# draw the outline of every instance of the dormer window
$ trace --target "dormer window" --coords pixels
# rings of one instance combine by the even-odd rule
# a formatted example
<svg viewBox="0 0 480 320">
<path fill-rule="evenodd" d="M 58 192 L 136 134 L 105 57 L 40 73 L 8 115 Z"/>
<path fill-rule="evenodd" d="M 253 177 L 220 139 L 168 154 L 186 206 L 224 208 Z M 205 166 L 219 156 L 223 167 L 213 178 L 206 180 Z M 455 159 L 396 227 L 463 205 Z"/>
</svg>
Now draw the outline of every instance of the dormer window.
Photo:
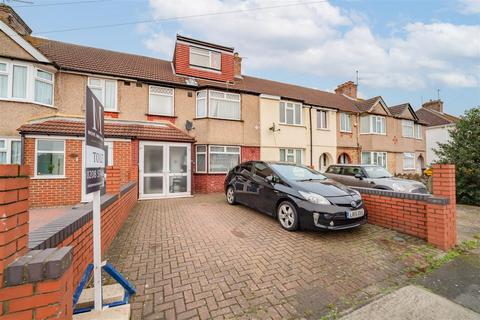
<svg viewBox="0 0 480 320">
<path fill-rule="evenodd" d="M 221 53 L 219 52 L 204 49 L 196 47 L 190 47 L 190 65 L 205 68 L 219 70 L 221 69 Z"/>
</svg>

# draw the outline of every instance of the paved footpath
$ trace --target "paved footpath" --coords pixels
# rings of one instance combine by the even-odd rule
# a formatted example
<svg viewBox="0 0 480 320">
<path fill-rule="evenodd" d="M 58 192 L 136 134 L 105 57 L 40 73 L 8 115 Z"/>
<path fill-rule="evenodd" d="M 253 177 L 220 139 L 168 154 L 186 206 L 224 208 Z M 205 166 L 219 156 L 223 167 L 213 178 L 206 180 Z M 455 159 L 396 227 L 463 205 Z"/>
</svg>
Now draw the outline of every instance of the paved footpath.
<svg viewBox="0 0 480 320">
<path fill-rule="evenodd" d="M 405 284 L 416 269 L 426 265 L 426 256 L 440 253 L 426 245 L 424 241 L 383 228 L 367 225 L 357 229 L 338 232 L 288 232 L 282 229 L 275 219 L 242 206 L 228 206 L 220 193 L 189 198 L 142 201 L 135 207 L 111 246 L 106 258 L 136 286 L 138 292 L 131 302 L 133 319 L 317 319 L 333 310 L 341 310 L 358 305 L 393 286 Z"/>
</svg>

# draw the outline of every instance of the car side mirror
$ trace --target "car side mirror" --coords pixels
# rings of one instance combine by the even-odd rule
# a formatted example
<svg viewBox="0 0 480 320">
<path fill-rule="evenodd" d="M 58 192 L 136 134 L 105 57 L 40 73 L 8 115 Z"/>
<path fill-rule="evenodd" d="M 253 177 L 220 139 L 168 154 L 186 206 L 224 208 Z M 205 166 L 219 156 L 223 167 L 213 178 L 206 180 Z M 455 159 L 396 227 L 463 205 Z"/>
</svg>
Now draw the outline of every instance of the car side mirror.
<svg viewBox="0 0 480 320">
<path fill-rule="evenodd" d="M 270 175 L 266 177 L 266 181 L 272 184 L 274 184 L 278 182 L 278 178 L 272 175 Z"/>
<path fill-rule="evenodd" d="M 363 175 L 359 173 L 356 173 L 355 176 L 356 179 L 363 180 Z"/>
</svg>

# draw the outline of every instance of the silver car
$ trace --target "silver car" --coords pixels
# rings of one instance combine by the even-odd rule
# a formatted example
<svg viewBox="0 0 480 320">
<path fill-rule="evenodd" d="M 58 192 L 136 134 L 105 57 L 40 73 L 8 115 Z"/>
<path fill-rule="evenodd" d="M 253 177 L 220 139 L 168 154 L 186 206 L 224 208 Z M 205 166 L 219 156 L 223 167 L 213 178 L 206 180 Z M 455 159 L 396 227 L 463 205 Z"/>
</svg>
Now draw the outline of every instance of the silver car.
<svg viewBox="0 0 480 320">
<path fill-rule="evenodd" d="M 353 186 L 397 191 L 398 192 L 402 192 L 428 194 L 428 191 L 426 187 L 423 183 L 417 181 L 397 178 L 390 174 L 387 170 L 380 166 L 372 165 L 337 164 L 329 166 L 324 175 L 331 179 L 348 186 Z"/>
</svg>

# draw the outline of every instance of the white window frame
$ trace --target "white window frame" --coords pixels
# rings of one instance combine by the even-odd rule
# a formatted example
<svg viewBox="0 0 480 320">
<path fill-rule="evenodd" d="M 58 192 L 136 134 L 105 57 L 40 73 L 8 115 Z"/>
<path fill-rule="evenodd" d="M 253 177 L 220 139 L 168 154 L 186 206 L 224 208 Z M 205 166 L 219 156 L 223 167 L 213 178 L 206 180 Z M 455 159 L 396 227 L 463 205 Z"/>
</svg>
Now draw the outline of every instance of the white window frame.
<svg viewBox="0 0 480 320">
<path fill-rule="evenodd" d="M 42 138 L 39 138 L 35 139 L 35 149 L 34 170 L 34 179 L 63 179 L 67 176 L 65 176 L 66 172 L 66 160 L 67 162 L 66 153 L 66 140 L 64 139 L 58 139 Z M 38 175 L 37 169 L 38 157 L 38 144 L 40 140 L 59 141 L 63 142 L 63 151 L 56 151 L 40 152 L 43 153 L 53 153 L 64 154 L 63 169 L 63 175 Z"/>
<path fill-rule="evenodd" d="M 402 137 L 409 138 L 414 138 L 415 136 L 415 125 L 414 121 L 410 120 L 402 120 Z M 409 129 L 411 129 L 411 135 L 409 135 L 407 131 Z"/>
<path fill-rule="evenodd" d="M 196 145 L 195 148 L 195 172 L 198 173 L 206 173 L 209 171 L 207 170 L 209 165 L 208 160 L 208 146 L 206 145 Z M 200 154 L 205 156 L 205 170 L 198 170 L 198 155 Z M 198 147 L 204 147 L 205 149 L 205 151 L 198 151 Z"/>
<path fill-rule="evenodd" d="M 175 114 L 175 89 L 173 88 L 160 86 L 156 86 L 150 85 L 149 88 L 149 114 L 153 115 L 170 116 L 174 116 Z M 170 114 L 165 114 L 154 112 L 152 110 L 152 101 L 151 97 L 152 95 L 163 96 L 172 97 L 172 101 L 171 112 Z M 152 93 L 152 88 L 156 88 L 165 89 L 171 90 L 172 93 L 170 94 L 156 93 Z"/>
<path fill-rule="evenodd" d="M 303 164 L 303 149 L 295 148 L 280 148 L 279 151 L 279 161 L 282 161 L 290 163 L 299 164 Z M 294 160 L 295 161 L 291 162 L 287 161 L 288 157 L 289 156 L 293 156 Z M 297 160 L 297 151 L 300 151 L 300 160 L 298 163 Z M 281 159 L 281 155 L 283 149 L 285 154 L 285 159 L 283 160 Z"/>
<path fill-rule="evenodd" d="M 114 164 L 114 142 L 112 141 L 104 141 L 104 145 L 108 146 L 108 154 L 107 158 L 108 162 L 106 165 L 107 166 L 113 166 Z"/>
<path fill-rule="evenodd" d="M 329 126 L 329 111 L 320 109 L 318 109 L 317 112 L 317 129 L 322 130 L 327 130 L 329 129 L 328 124 Z M 319 119 L 323 119 L 322 118 L 320 115 L 321 113 L 325 113 L 325 123 L 322 123 L 322 121 L 318 121 Z"/>
<path fill-rule="evenodd" d="M 220 71 L 222 63 L 221 58 L 221 53 L 217 51 L 202 48 L 191 46 L 190 45 L 189 56 L 189 62 L 191 66 L 202 68 L 210 69 Z M 192 53 L 198 55 L 205 56 L 203 57 L 208 57 L 209 65 L 207 66 L 200 65 L 194 64 L 191 63 L 192 59 L 191 60 Z M 219 64 L 218 68 L 213 66 L 213 62 L 212 64 L 214 54 L 219 56 Z"/>
<path fill-rule="evenodd" d="M 6 152 L 6 162 L 3 164 L 12 164 L 11 160 L 12 142 L 20 142 L 21 144 L 21 139 L 5 137 L 0 137 L 0 141 L 4 141 L 5 142 L 5 146 L 4 148 L 0 148 L 0 152 Z M 20 152 L 20 160 L 22 159 L 22 149 Z M 20 164 L 21 164 L 22 161 L 20 161 Z"/>
<path fill-rule="evenodd" d="M 415 164 L 416 160 L 415 157 L 415 153 L 408 152 L 404 152 L 406 153 L 403 153 L 403 159 L 402 157 L 403 163 L 403 170 L 415 170 Z M 411 159 L 413 166 L 409 167 L 410 166 L 406 166 L 406 160 L 408 156 Z"/>
<path fill-rule="evenodd" d="M 228 173 L 228 169 L 227 171 L 212 171 L 211 168 L 211 154 L 234 154 L 239 156 L 239 165 L 242 161 L 241 156 L 241 147 L 237 146 L 221 145 L 209 145 L 208 148 L 208 157 L 207 155 L 208 163 L 208 171 L 209 173 L 218 174 L 223 174 Z M 222 147 L 224 148 L 224 152 L 220 152 L 216 151 L 213 152 L 211 151 L 212 147 Z M 227 152 L 227 148 L 237 148 L 239 153 L 235 152 Z"/>
<path fill-rule="evenodd" d="M 340 131 L 343 132 L 351 133 L 352 132 L 351 121 L 351 115 L 347 113 L 340 113 Z"/>
<path fill-rule="evenodd" d="M 102 104 L 104 107 L 104 111 L 107 112 L 118 112 L 118 84 L 116 79 L 107 78 L 95 77 L 88 77 L 87 82 L 87 86 L 90 88 L 101 89 L 102 91 L 102 99 L 99 99 Z M 105 106 L 106 84 L 107 81 L 115 83 L 114 84 L 115 96 L 114 103 L 114 107 L 112 108 L 108 108 Z M 99 80 L 101 84 L 100 85 L 100 86 L 93 85 L 91 84 L 91 80 Z"/>
<path fill-rule="evenodd" d="M 242 111 L 241 94 L 230 92 L 221 91 L 215 90 L 201 90 L 196 92 L 196 118 L 200 119 L 201 118 L 205 118 L 218 119 L 229 120 L 240 121 L 242 117 Z M 211 94 L 212 92 L 222 94 L 225 96 L 224 100 L 234 102 L 238 102 L 239 106 L 239 118 L 217 117 L 212 116 L 210 112 L 210 108 Z M 206 109 L 205 111 L 205 115 L 199 116 L 198 113 L 198 100 L 205 100 L 205 105 Z M 238 100 L 232 99 L 227 98 L 227 94 L 238 95 Z M 207 95 L 203 98 L 198 98 L 198 93 L 205 92 Z M 221 99 L 219 98 L 212 98 L 215 99 Z"/>
<path fill-rule="evenodd" d="M 52 103 L 53 105 L 54 97 L 54 75 L 53 73 L 39 68 L 35 68 L 34 73 L 34 84 L 33 99 L 34 99 L 36 103 L 45 104 L 42 102 L 40 102 L 36 100 L 35 93 L 36 83 L 37 81 L 42 82 L 48 84 L 50 84 L 52 88 Z M 38 77 L 38 73 L 39 71 L 47 73 L 51 75 L 52 76 L 52 80 L 50 81 L 46 79 Z"/>
<path fill-rule="evenodd" d="M 423 130 L 422 125 L 418 124 L 415 124 L 414 128 L 414 132 L 415 138 L 416 139 L 422 140 L 423 139 L 422 128 Z"/>
<path fill-rule="evenodd" d="M 365 117 L 369 118 L 369 130 L 367 131 L 366 132 L 364 128 L 362 128 L 362 121 L 360 121 L 361 130 L 361 134 L 371 134 L 382 135 L 386 135 L 387 128 L 386 127 L 386 117 L 382 116 L 374 115 L 370 115 L 368 116 L 363 116 L 361 119 Z M 379 131 L 378 129 L 380 123 L 380 127 L 384 130 Z M 373 129 L 373 124 L 375 123 L 376 130 Z"/>
<path fill-rule="evenodd" d="M 0 101 L 28 102 L 31 103 L 48 107 L 54 107 L 55 101 L 55 75 L 54 73 L 43 68 L 39 68 L 32 64 L 27 63 L 14 60 L 14 61 L 7 60 L 0 58 L 0 63 L 6 64 L 6 71 L 0 71 L 0 74 L 7 76 L 7 97 L 0 97 Z M 13 97 L 13 66 L 27 67 L 26 98 L 21 98 Z M 52 104 L 47 104 L 35 101 L 35 81 L 38 80 L 43 81 L 52 84 Z M 52 81 L 50 82 L 47 80 L 41 78 L 37 78 L 37 70 L 43 71 L 52 75 Z"/>
<path fill-rule="evenodd" d="M 379 151 L 362 151 L 361 154 L 361 160 L 360 158 L 361 164 L 379 165 L 377 164 L 375 164 L 374 158 L 377 158 L 379 154 L 385 155 L 385 166 L 381 166 L 387 169 L 388 167 L 388 154 L 387 152 Z M 369 153 L 370 155 L 370 163 L 364 163 L 363 160 L 363 154 Z"/>
<path fill-rule="evenodd" d="M 303 106 L 301 103 L 285 100 L 281 100 L 279 103 L 279 123 L 284 125 L 301 126 L 303 125 Z M 287 118 L 287 110 L 292 110 L 293 114 L 293 123 L 288 123 Z M 296 106 L 300 106 L 300 120 L 298 124 L 296 120 L 295 109 Z M 284 105 L 284 110 L 285 108 L 284 115 L 284 120 L 286 121 L 281 122 L 281 109 L 280 105 L 283 103 Z"/>
</svg>

